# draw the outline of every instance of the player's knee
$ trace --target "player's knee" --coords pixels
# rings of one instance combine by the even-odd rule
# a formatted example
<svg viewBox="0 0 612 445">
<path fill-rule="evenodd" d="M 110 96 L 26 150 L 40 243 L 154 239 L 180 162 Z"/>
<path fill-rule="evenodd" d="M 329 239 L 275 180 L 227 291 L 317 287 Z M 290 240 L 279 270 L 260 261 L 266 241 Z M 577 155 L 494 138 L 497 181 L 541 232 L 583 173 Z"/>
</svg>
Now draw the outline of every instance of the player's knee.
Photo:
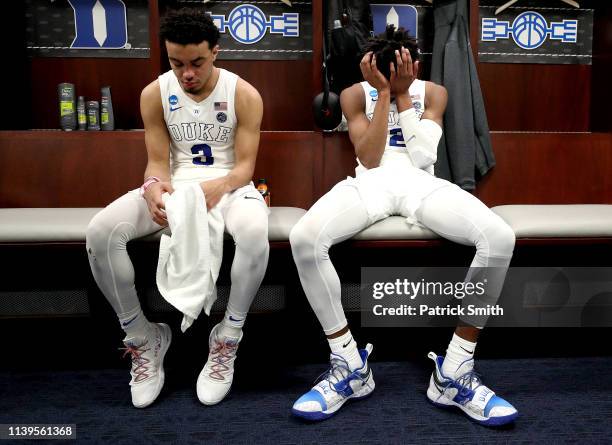
<svg viewBox="0 0 612 445">
<path fill-rule="evenodd" d="M 252 222 L 242 228 L 238 234 L 236 235 L 234 240 L 237 248 L 248 252 L 254 256 L 264 255 L 269 248 L 267 221 L 263 222 L 252 221 Z"/>
<path fill-rule="evenodd" d="M 487 242 L 489 246 L 489 255 L 496 257 L 510 257 L 512 256 L 515 244 L 515 234 L 510 226 L 500 219 L 498 223 L 486 229 L 484 235 L 487 239 Z"/>
<path fill-rule="evenodd" d="M 118 249 L 125 249 L 128 241 L 134 236 L 134 229 L 132 225 L 128 223 L 112 223 L 107 221 L 103 218 L 96 215 L 90 222 L 86 230 L 86 245 L 88 253 L 99 255 L 106 252 Z"/>
<path fill-rule="evenodd" d="M 294 227 L 290 233 L 290 241 L 293 257 L 296 263 L 304 265 L 304 263 L 320 262 L 328 258 L 328 254 L 329 246 L 321 235 L 320 227 L 317 225 L 302 219 Z"/>
<path fill-rule="evenodd" d="M 289 239 L 293 255 L 296 261 L 301 261 L 306 259 L 314 256 L 314 238 L 311 228 L 301 220 L 291 229 Z"/>
<path fill-rule="evenodd" d="M 108 240 L 111 230 L 109 227 L 97 218 L 94 217 L 90 222 L 86 230 L 86 247 L 89 254 L 91 255 L 104 253 L 106 251 L 108 244 Z"/>
<path fill-rule="evenodd" d="M 304 230 L 300 221 L 290 230 L 289 240 L 292 250 L 299 249 L 306 240 L 304 236 Z"/>
</svg>

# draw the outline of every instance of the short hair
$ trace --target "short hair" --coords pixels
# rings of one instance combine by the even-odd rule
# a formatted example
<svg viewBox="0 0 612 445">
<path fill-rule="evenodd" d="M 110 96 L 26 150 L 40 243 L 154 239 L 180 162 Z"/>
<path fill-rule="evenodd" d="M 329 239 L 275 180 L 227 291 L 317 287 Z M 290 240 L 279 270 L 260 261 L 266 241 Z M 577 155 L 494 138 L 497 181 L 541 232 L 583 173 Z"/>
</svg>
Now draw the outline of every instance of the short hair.
<svg viewBox="0 0 612 445">
<path fill-rule="evenodd" d="M 162 18 L 160 26 L 160 36 L 162 40 L 182 45 L 193 44 L 198 44 L 204 41 L 207 41 L 211 49 L 216 45 L 220 37 L 220 33 L 209 14 L 205 12 L 202 8 L 183 8 L 176 10 L 171 10 Z"/>
<path fill-rule="evenodd" d="M 401 47 L 408 49 L 413 62 L 420 59 L 420 52 L 415 38 L 410 35 L 408 31 L 401 27 L 396 29 L 394 24 L 388 24 L 384 32 L 374 37 L 369 38 L 364 48 L 363 54 L 372 51 L 376 57 L 376 64 L 379 71 L 389 80 L 390 78 L 390 62 L 393 62 L 396 69 L 396 59 L 395 50 L 400 50 Z"/>
</svg>

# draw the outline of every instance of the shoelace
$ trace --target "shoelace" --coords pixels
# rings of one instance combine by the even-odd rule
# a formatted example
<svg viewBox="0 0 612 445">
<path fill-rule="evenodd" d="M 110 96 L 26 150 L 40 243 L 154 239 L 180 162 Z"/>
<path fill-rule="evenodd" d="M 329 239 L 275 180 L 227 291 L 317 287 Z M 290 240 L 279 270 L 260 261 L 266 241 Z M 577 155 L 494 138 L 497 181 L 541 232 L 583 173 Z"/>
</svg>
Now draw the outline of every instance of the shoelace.
<svg viewBox="0 0 612 445">
<path fill-rule="evenodd" d="M 144 348 L 149 341 L 145 341 L 142 345 L 138 346 L 134 346 L 128 343 L 125 348 L 118 348 L 121 350 L 125 351 L 122 357 L 124 357 L 129 354 L 131 355 L 132 365 L 133 369 L 132 370 L 135 376 L 134 381 L 136 383 L 145 379 L 149 377 L 148 370 L 148 365 L 151 361 L 142 355 L 151 348 Z"/>
<path fill-rule="evenodd" d="M 438 399 L 444 395 L 449 388 L 453 386 L 453 382 L 454 383 L 459 386 L 458 394 L 462 397 L 467 397 L 470 391 L 475 391 L 479 387 L 483 385 L 481 375 L 475 371 L 473 367 L 470 370 L 461 375 L 453 381 L 452 379 L 448 379 L 448 383 L 444 387 L 442 393 L 438 397 Z M 458 366 L 461 368 L 464 363 L 468 362 L 473 359 L 470 359 L 463 362 Z M 474 382 L 476 383 L 474 386 Z"/>
<path fill-rule="evenodd" d="M 474 391 L 483 384 L 480 375 L 473 369 L 463 374 L 455 382 L 460 386 L 459 393 L 462 397 L 466 397 L 470 391 Z"/>
<path fill-rule="evenodd" d="M 350 370 L 348 363 L 342 357 L 333 357 L 330 362 L 330 367 L 315 380 L 315 384 L 324 380 L 329 381 L 330 385 L 329 386 L 334 392 L 339 393 L 347 389 L 350 382 L 347 378 L 353 373 L 357 378 L 363 382 L 364 380 L 360 373 Z M 341 388 L 336 388 L 336 384 L 344 380 L 344 384 Z"/>
<path fill-rule="evenodd" d="M 235 357 L 237 346 L 237 342 L 229 342 L 221 341 L 216 339 L 210 353 L 211 357 L 210 360 L 215 363 L 215 364 L 210 367 L 211 371 L 208 376 L 219 381 L 225 380 L 225 373 L 230 370 L 230 367 L 226 365 L 231 362 Z"/>
</svg>

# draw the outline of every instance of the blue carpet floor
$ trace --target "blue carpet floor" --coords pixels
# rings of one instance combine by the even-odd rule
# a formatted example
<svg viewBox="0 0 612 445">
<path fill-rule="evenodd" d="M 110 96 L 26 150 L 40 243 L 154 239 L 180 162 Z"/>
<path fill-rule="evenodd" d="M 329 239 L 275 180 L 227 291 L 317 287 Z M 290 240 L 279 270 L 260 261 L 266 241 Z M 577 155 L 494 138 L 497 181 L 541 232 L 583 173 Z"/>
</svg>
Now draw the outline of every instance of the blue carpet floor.
<svg viewBox="0 0 612 445">
<path fill-rule="evenodd" d="M 518 408 L 520 416 L 515 425 L 501 429 L 490 429 L 471 423 L 460 414 L 437 409 L 426 402 L 425 391 L 431 368 L 428 362 L 371 362 L 377 387 L 371 398 L 345 406 L 335 417 L 321 423 L 310 424 L 291 417 L 289 411 L 293 401 L 309 388 L 314 380 L 325 368 L 324 364 L 285 368 L 274 363 L 260 363 L 261 372 L 255 377 L 239 359 L 235 385 L 227 399 L 215 407 L 205 407 L 199 403 L 195 394 L 195 382 L 199 369 L 167 369 L 166 385 L 158 401 L 147 409 L 137 410 L 129 403 L 128 370 L 93 370 L 44 372 L 0 371 L 0 423 L 72 423 L 77 425 L 77 443 L 142 444 L 188 443 L 259 444 L 328 444 L 487 443 L 608 443 L 612 440 L 612 357 L 603 358 L 480 360 L 477 365 L 486 383 Z"/>
</svg>

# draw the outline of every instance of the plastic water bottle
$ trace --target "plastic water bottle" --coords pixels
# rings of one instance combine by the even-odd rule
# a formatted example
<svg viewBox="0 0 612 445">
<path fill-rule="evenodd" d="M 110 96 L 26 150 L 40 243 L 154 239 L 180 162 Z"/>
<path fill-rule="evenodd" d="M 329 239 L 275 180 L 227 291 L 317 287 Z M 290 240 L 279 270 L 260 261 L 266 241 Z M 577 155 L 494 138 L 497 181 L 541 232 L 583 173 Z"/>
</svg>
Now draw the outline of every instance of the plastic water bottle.
<svg viewBox="0 0 612 445">
<path fill-rule="evenodd" d="M 263 179 L 259 179 L 259 182 L 257 186 L 257 189 L 260 193 L 264 199 L 264 200 L 269 208 L 270 206 L 270 193 L 266 180 L 266 179 L 261 178 Z"/>
</svg>

